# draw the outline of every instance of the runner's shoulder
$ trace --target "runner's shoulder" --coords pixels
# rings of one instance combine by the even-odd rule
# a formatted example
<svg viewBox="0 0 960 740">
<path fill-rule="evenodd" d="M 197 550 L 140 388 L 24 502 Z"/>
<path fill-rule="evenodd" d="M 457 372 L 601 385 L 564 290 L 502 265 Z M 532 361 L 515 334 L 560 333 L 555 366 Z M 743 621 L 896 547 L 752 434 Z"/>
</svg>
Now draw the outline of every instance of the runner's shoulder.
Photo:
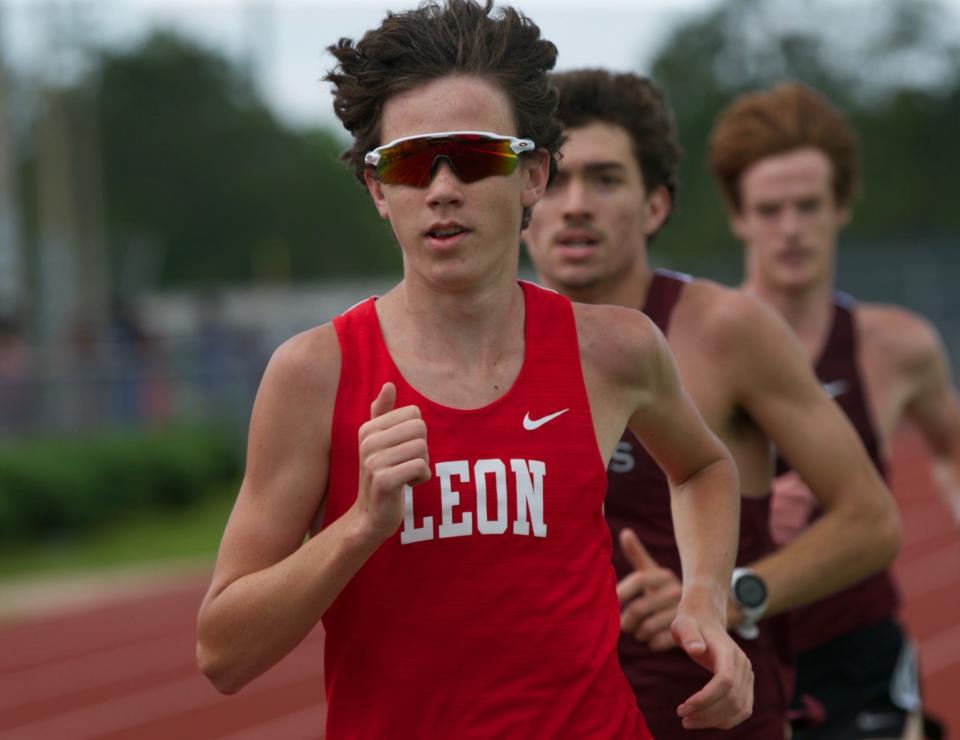
<svg viewBox="0 0 960 740">
<path fill-rule="evenodd" d="M 789 329 L 781 318 L 758 298 L 738 288 L 729 287 L 707 279 L 694 279 L 685 288 L 678 303 L 674 321 L 682 322 L 683 326 L 696 328 L 705 347 L 721 353 L 729 353 L 732 347 L 744 347 L 789 335 Z"/>
<path fill-rule="evenodd" d="M 904 307 L 891 304 L 862 303 L 856 305 L 855 314 L 859 333 L 867 353 L 894 363 L 903 370 L 909 372 L 921 372 L 938 359 L 943 352 L 941 339 L 934 325 L 924 317 Z"/>
<path fill-rule="evenodd" d="M 600 369 L 604 374 L 621 381 L 637 378 L 637 373 L 649 368 L 653 361 L 669 351 L 663 336 L 652 320 L 640 311 L 615 305 L 599 305 L 575 303 L 573 305 L 582 361 Z"/>
<path fill-rule="evenodd" d="M 297 398 L 304 401 L 321 397 L 332 397 L 336 392 L 340 368 L 340 345 L 332 323 L 326 323 L 301 332 L 291 337 L 278 346 L 271 357 L 264 374 L 263 385 L 269 384 L 278 390 L 283 396 Z"/>
</svg>

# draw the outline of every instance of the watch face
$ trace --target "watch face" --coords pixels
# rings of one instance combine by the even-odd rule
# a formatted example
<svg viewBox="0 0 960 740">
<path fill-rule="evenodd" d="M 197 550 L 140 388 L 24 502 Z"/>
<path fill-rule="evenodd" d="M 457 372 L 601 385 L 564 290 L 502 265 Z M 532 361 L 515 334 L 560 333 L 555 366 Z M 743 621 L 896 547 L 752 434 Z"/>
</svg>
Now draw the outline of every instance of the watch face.
<svg viewBox="0 0 960 740">
<path fill-rule="evenodd" d="M 756 608 L 761 606 L 766 600 L 766 587 L 763 581 L 757 576 L 750 574 L 744 574 L 737 579 L 734 588 L 734 594 L 738 602 L 746 608 Z"/>
</svg>

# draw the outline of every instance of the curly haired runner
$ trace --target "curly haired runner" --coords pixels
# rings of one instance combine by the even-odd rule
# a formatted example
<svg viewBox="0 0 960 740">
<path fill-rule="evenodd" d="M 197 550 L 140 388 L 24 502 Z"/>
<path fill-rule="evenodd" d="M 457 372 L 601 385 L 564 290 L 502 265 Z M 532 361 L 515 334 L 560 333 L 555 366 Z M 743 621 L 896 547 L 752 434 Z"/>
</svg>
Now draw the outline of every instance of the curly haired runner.
<svg viewBox="0 0 960 740">
<path fill-rule="evenodd" d="M 710 140 L 710 165 L 725 199 L 733 231 L 744 246 L 746 291 L 773 305 L 797 334 L 822 383 L 854 424 L 877 467 L 884 472 L 892 435 L 900 422 L 907 419 L 919 427 L 934 459 L 939 487 L 960 520 L 960 406 L 940 337 L 926 321 L 895 305 L 861 304 L 834 290 L 838 236 L 848 221 L 859 186 L 856 136 L 842 114 L 817 92 L 799 83 L 785 83 L 737 98 L 717 119 Z M 794 739 L 923 737 L 914 651 L 895 619 L 897 596 L 887 570 L 799 611 L 794 621 L 795 647 L 799 650 Z M 773 501 L 774 537 L 784 544 L 809 531 L 822 512 L 809 491 L 807 473 L 781 461 Z"/>
<path fill-rule="evenodd" d="M 342 39 L 332 50 L 340 64 L 332 74 L 338 114 L 355 139 L 346 156 L 395 233 L 403 258 L 403 279 L 392 290 L 284 343 L 269 363 L 252 415 L 246 474 L 223 538 L 213 580 L 199 614 L 198 663 L 218 689 L 234 693 L 291 651 L 322 618 L 326 631 L 327 737 L 649 738 L 649 732 L 617 660 L 618 610 L 609 534 L 602 512 L 607 463 L 626 424 L 665 470 L 670 481 L 686 580 L 672 634 L 690 656 L 716 675 L 678 708 L 689 726 L 732 726 L 750 714 L 753 676 L 748 660 L 724 630 L 726 594 L 735 551 L 738 512 L 737 475 L 728 454 L 683 393 L 662 334 L 640 313 L 612 307 L 580 306 L 553 292 L 517 280 L 520 228 L 547 185 L 561 140 L 554 89 L 547 76 L 557 52 L 529 19 L 508 8 L 451 0 L 388 16 L 357 43 Z"/>
</svg>

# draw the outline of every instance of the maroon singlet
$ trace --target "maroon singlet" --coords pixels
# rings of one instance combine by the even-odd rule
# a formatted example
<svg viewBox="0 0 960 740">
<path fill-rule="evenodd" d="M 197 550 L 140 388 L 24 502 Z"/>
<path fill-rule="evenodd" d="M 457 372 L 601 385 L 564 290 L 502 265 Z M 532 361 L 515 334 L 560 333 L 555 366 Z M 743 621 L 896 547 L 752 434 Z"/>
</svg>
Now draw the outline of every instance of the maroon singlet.
<svg viewBox="0 0 960 740">
<path fill-rule="evenodd" d="M 675 712 L 678 706 L 707 683 L 712 674 L 698 665 L 678 647 L 664 653 L 655 653 L 626 634 L 619 637 L 619 653 L 622 664 L 653 734 L 657 739 L 718 737 L 757 740 L 782 739 L 790 691 L 784 667 L 787 652 L 783 632 L 783 620 L 777 617 L 760 621 L 760 635 L 752 641 L 734 637 L 750 658 L 755 675 L 754 713 L 751 718 L 732 730 L 685 730 Z M 605 512 L 614 540 L 614 564 L 619 579 L 633 571 L 617 546 L 620 529 L 631 526 L 655 561 L 681 575 L 681 565 L 672 522 L 669 487 L 665 475 L 632 434 L 626 430 L 608 467 L 608 490 Z M 736 564 L 745 566 L 776 548 L 769 534 L 769 495 L 741 499 L 740 541 Z M 668 334 L 671 314 L 689 277 L 658 270 L 654 275 L 643 310 L 664 334 Z"/>
<path fill-rule="evenodd" d="M 334 319 L 343 359 L 333 423 L 326 521 L 336 520 L 355 502 L 358 483 L 357 429 L 369 416 L 371 403 L 387 380 L 397 384 L 397 407 L 416 403 L 426 423 L 432 480 L 404 491 L 406 514 L 398 532 L 383 544 L 350 581 L 324 616 L 328 738 L 650 738 L 617 659 L 618 612 L 609 533 L 602 514 L 606 476 L 584 385 L 574 315 L 568 298 L 522 281 L 525 311 L 523 366 L 513 386 L 484 408 L 456 410 L 431 401 L 406 382 L 391 358 L 382 336 L 373 298 Z"/>
<path fill-rule="evenodd" d="M 798 653 L 809 651 L 842 635 L 893 617 L 898 606 L 898 598 L 889 570 L 885 569 L 856 584 L 821 600 L 797 609 L 793 614 L 791 638 Z M 857 360 L 858 339 L 853 314 L 855 303 L 848 295 L 837 293 L 834 299 L 833 324 L 827 341 L 815 367 L 815 373 L 828 392 L 849 418 L 860 437 L 870 458 L 886 481 L 887 472 L 872 418 L 868 408 Z M 792 470 L 784 460 L 778 458 L 776 474 L 781 475 Z M 822 514 L 822 510 L 815 506 L 810 518 L 811 523 Z"/>
</svg>

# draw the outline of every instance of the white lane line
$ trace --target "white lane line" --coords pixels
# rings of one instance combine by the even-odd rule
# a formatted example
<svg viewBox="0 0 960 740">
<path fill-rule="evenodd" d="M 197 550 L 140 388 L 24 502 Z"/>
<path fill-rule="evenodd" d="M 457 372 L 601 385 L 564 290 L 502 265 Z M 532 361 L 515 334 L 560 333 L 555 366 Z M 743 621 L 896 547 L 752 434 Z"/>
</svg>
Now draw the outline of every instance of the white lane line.
<svg viewBox="0 0 960 740">
<path fill-rule="evenodd" d="M 937 499 L 929 502 L 920 503 L 901 508 L 900 513 L 902 525 L 902 541 L 901 546 L 903 554 L 908 554 L 911 547 L 939 537 L 955 537 L 956 531 L 948 511 L 943 503 Z"/>
<path fill-rule="evenodd" d="M 99 651 L 95 654 L 65 659 L 30 669 L 17 671 L 11 679 L 0 681 L 0 712 L 32 702 L 56 700 L 72 694 L 158 673 L 181 666 L 186 673 L 196 669 L 191 635 L 184 634 L 116 648 Z"/>
<path fill-rule="evenodd" d="M 195 676 L 152 687 L 147 690 L 127 695 L 56 715 L 43 720 L 11 729 L 2 735 L 3 740 L 43 740 L 53 738 L 70 738 L 74 740 L 92 740 L 97 737 L 126 730 L 151 721 L 178 714 L 213 703 L 221 699 L 212 688 L 204 685 L 199 677 Z"/>
<path fill-rule="evenodd" d="M 228 699 L 219 694 L 197 674 L 189 677 L 167 682 L 141 691 L 110 699 L 85 707 L 54 715 L 42 720 L 10 729 L 0 735 L 1 740 L 49 740 L 53 738 L 69 738 L 73 740 L 93 740 L 104 735 L 129 730 L 150 722 L 176 716 L 197 709 L 223 702 L 225 711 L 229 711 Z M 285 681 L 273 681 L 245 694 L 246 699 L 252 698 L 260 691 L 280 685 L 294 684 L 314 675 L 318 683 L 318 695 L 322 690 L 322 661 L 315 661 L 315 665 L 292 675 Z"/>
<path fill-rule="evenodd" d="M 921 654 L 921 668 L 924 678 L 928 680 L 938 673 L 960 663 L 960 624 L 942 631 L 933 636 L 926 639 L 920 644 Z"/>
<path fill-rule="evenodd" d="M 960 565 L 960 556 L 956 542 L 951 542 L 945 546 L 925 555 L 895 565 L 894 571 L 905 600 L 913 600 L 925 594 L 938 590 L 958 581 L 958 565 Z"/>
<path fill-rule="evenodd" d="M 238 732 L 218 738 L 218 740 L 271 740 L 275 738 L 282 738 L 286 740 L 317 740 L 323 736 L 326 715 L 325 704 L 318 699 L 317 705 L 303 710 L 250 727 Z"/>
</svg>

